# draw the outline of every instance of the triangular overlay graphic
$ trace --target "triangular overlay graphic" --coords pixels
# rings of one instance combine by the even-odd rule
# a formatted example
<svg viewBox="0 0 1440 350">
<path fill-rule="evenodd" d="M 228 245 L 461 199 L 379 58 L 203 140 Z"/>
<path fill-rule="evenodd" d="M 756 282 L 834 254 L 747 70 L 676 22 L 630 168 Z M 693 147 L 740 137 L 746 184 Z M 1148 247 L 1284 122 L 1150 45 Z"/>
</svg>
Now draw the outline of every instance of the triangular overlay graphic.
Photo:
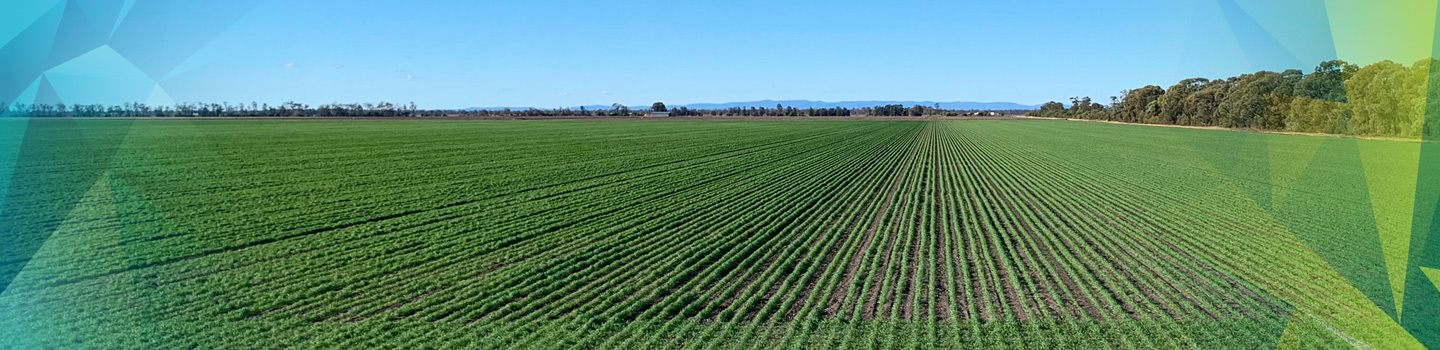
<svg viewBox="0 0 1440 350">
<path fill-rule="evenodd" d="M 77 7 L 83 9 L 84 13 L 89 17 L 89 20 L 102 37 L 108 39 L 110 33 L 113 29 L 119 19 L 119 15 L 122 9 L 126 5 L 124 2 L 112 0 L 72 0 L 71 7 Z"/>
<path fill-rule="evenodd" d="M 1440 270 L 1424 267 L 1420 268 L 1423 272 L 1429 279 L 1433 285 L 1437 288 L 1437 291 L 1440 291 Z"/>
<path fill-rule="evenodd" d="M 1397 310 L 1378 231 L 1376 226 L 1356 139 L 1324 138 L 1310 165 L 1303 171 L 1283 205 L 1276 208 L 1272 216 L 1323 259 L 1373 302 L 1392 317 L 1396 317 Z"/>
<path fill-rule="evenodd" d="M 1300 349 L 1301 338 L 1299 338 L 1298 317 L 1301 317 L 1297 314 L 1292 314 L 1275 348 L 1279 350 Z"/>
<path fill-rule="evenodd" d="M 1278 171 L 1282 173 L 1268 174 L 1264 200 L 1258 195 L 1259 189 L 1246 188 L 1246 179 L 1261 173 L 1256 164 L 1224 164 L 1225 159 L 1211 160 L 1213 164 L 1260 203 L 1269 203 L 1271 215 L 1391 317 L 1398 319 L 1403 276 L 1390 266 L 1403 263 L 1404 238 L 1401 227 L 1392 220 L 1395 204 L 1389 203 L 1376 209 L 1371 193 L 1384 193 L 1386 199 L 1401 197 L 1390 189 L 1368 187 L 1369 183 L 1393 179 L 1387 174 L 1367 175 L 1362 149 L 1354 139 L 1325 138 L 1319 146 L 1300 144 L 1298 154 L 1313 148 L 1313 155 L 1287 154 L 1274 149 L 1269 152 L 1267 171 Z M 1301 66 L 1297 56 L 1232 0 L 1217 0 L 1249 61 L 1258 69 L 1275 69 Z M 1319 32 L 1330 32 L 1335 18 L 1323 3 L 1271 3 L 1247 2 L 1252 7 L 1268 9 L 1272 21 L 1298 6 L 1311 6 L 1298 10 L 1306 14 L 1289 16 L 1312 17 L 1285 20 L 1304 22 L 1278 26 L 1297 47 L 1305 48 L 1311 58 L 1338 57 L 1339 50 L 1330 43 L 1337 39 Z M 1348 113 L 1341 113 L 1329 132 L 1348 133 L 1355 130 Z M 1329 91 L 1323 99 L 1342 103 L 1348 100 L 1344 84 L 1334 85 L 1343 91 Z M 1282 136 L 1272 136 L 1270 141 L 1280 141 Z M 1279 143 L 1272 142 L 1266 146 L 1279 147 Z M 1342 75 L 1332 74 L 1337 81 Z"/>
<path fill-rule="evenodd" d="M 155 84 L 150 93 L 148 98 L 143 102 L 146 104 L 152 106 L 165 106 L 172 105 L 175 103 L 168 93 L 164 90 L 160 84 Z"/>
<path fill-rule="evenodd" d="M 125 12 L 125 17 L 109 36 L 108 44 L 154 80 L 163 80 L 178 66 L 256 7 L 261 0 L 216 0 L 200 2 L 170 1 L 166 2 L 138 1 Z"/>
<path fill-rule="evenodd" d="M 125 0 L 117 15 L 113 25 L 106 39 L 113 38 L 115 32 L 127 18 L 130 11 L 133 7 L 136 1 L 137 0 Z"/>
<path fill-rule="evenodd" d="M 109 229 L 116 221 L 116 212 L 107 177 L 101 175 L 57 227 L 53 236 L 43 244 L 16 277 L 13 285 L 0 296 L 0 348 L 62 348 L 75 345 L 74 340 L 56 336 L 63 333 L 49 330 L 70 328 L 77 319 L 95 323 L 101 332 L 85 335 L 85 341 L 94 341 L 104 338 L 134 336 L 133 328 L 140 324 L 130 306 L 136 299 L 130 284 L 111 283 L 83 278 L 123 268 L 126 258 L 118 231 Z M 64 298 L 63 295 L 88 295 L 94 298 Z M 76 281 L 60 285 L 50 285 L 56 281 Z"/>
<path fill-rule="evenodd" d="M 1182 138 L 1190 142 L 1190 146 L 1216 170 L 1226 177 L 1231 183 L 1249 196 L 1255 203 L 1268 212 L 1273 211 L 1269 170 L 1268 157 L 1257 157 L 1253 155 L 1268 155 L 1266 135 L 1244 132 L 1217 131 L 1209 133 L 1205 138 L 1194 137 Z"/>
<path fill-rule="evenodd" d="M 1403 311 L 1400 323 L 1409 333 L 1426 346 L 1440 349 L 1440 296 L 1426 268 L 1440 267 L 1440 223 L 1436 222 L 1440 201 L 1440 67 L 1432 60 L 1427 81 L 1423 125 L 1421 137 L 1425 142 L 1420 145 L 1416 182 L 1410 228 L 1410 234 Z M 1430 54 L 1431 58 L 1440 57 L 1440 26 L 1434 26 L 1440 19 L 1440 7 L 1431 13 L 1432 30 L 1429 34 Z M 1422 283 L 1426 279 L 1433 283 Z"/>
<path fill-rule="evenodd" d="M 1282 206 L 1306 167 L 1312 162 L 1317 151 L 1324 139 L 1314 137 L 1282 135 L 1269 135 L 1266 140 L 1269 153 L 1269 168 L 1272 202 L 1275 206 Z"/>
<path fill-rule="evenodd" d="M 131 63 L 107 46 L 103 45 L 46 71 L 45 76 L 54 86 L 59 95 L 72 104 L 92 104 L 115 105 L 143 101 L 147 98 L 155 82 Z"/>
<path fill-rule="evenodd" d="M 1436 222 L 1440 215 L 1440 129 L 1440 95 L 1440 80 L 1430 78 L 1424 126 L 1427 130 L 1423 136 L 1426 142 L 1420 145 L 1419 166 L 1414 197 L 1414 207 L 1411 223 L 1410 245 L 1406 276 L 1405 299 L 1401 323 L 1410 333 L 1427 346 L 1440 348 L 1440 300 L 1440 292 L 1432 286 L 1417 281 L 1430 279 L 1421 266 L 1433 268 L 1440 265 L 1440 222 Z M 1440 76 L 1440 65 L 1431 65 L 1431 77 Z"/>
<path fill-rule="evenodd" d="M 0 68 L 0 101 L 17 95 L 49 67 L 46 63 L 52 49 L 65 7 L 61 4 L 56 6 L 31 24 L 0 49 Z"/>
<path fill-rule="evenodd" d="M 104 44 L 107 37 L 105 30 L 97 27 L 93 24 L 89 15 L 85 13 L 85 9 L 77 5 L 74 0 L 70 0 L 67 4 L 59 27 L 56 33 L 47 61 L 47 66 L 52 67 L 92 50 L 96 47 Z"/>
<path fill-rule="evenodd" d="M 6 3 L 5 21 L 0 21 L 0 47 L 5 46 L 23 31 L 32 26 L 35 22 L 58 6 L 62 6 L 63 0 L 31 0 L 29 1 L 15 1 Z"/>
<path fill-rule="evenodd" d="M 1248 60 L 1255 69 L 1259 70 L 1289 68 L 1301 66 L 1298 58 L 1278 41 L 1273 35 L 1255 21 L 1251 16 L 1230 0 L 1216 0 L 1230 24 L 1231 29 L 1242 48 Z"/>
<path fill-rule="evenodd" d="M 0 237 L 4 237 L 3 262 L 7 264 L 24 264 L 54 231 L 59 222 L 66 216 L 109 165 L 112 156 L 128 132 L 131 123 L 100 120 L 88 120 L 29 118 L 11 176 L 3 207 L 0 211 Z M 59 102 L 48 82 L 42 78 L 36 94 L 36 103 L 54 103 Z M 6 268 L 0 270 L 0 292 L 9 285 L 17 270 Z"/>
<path fill-rule="evenodd" d="M 1420 143 L 1362 141 L 1357 142 L 1373 209 L 1373 214 L 1385 259 L 1397 310 L 1403 311 L 1405 276 L 1409 254 L 1416 179 L 1418 172 Z"/>
<path fill-rule="evenodd" d="M 0 211 L 5 207 L 5 195 L 8 191 L 10 181 L 12 177 L 28 123 L 29 112 L 20 110 L 22 106 L 16 106 L 16 104 L 29 104 L 34 102 L 40 85 L 40 79 L 37 78 L 29 87 L 16 98 L 12 104 L 0 107 L 6 110 L 0 114 Z"/>
</svg>

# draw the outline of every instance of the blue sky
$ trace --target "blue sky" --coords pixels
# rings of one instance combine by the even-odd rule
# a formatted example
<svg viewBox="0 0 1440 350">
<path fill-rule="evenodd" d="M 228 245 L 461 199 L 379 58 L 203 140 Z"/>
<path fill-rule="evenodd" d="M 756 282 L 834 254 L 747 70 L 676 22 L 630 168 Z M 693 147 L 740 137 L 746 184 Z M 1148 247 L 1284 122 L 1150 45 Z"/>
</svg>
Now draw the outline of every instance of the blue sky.
<svg viewBox="0 0 1440 350">
<path fill-rule="evenodd" d="M 619 103 L 635 105 L 658 101 L 674 104 L 772 99 L 1000 101 L 1034 104 L 1084 94 L 1104 101 L 1121 90 L 1151 84 L 1166 86 L 1188 76 L 1222 77 L 1270 67 L 1256 67 L 1244 58 L 1215 1 L 748 1 L 578 1 L 556 0 L 453 2 L 377 0 L 332 1 L 266 1 L 244 9 L 248 12 L 163 83 L 174 101 L 346 102 L 357 101 L 413 101 L 426 108 L 457 108 L 473 106 L 529 106 L 548 107 Z"/>
</svg>

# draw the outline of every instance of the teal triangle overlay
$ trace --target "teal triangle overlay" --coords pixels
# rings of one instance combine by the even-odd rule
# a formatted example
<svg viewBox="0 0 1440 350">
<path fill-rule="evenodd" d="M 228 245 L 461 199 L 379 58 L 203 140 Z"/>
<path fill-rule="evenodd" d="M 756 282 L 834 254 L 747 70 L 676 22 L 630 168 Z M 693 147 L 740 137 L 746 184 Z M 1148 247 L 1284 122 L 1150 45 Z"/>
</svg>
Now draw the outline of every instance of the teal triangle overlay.
<svg viewBox="0 0 1440 350">
<path fill-rule="evenodd" d="M 72 104 L 90 104 L 121 105 L 125 103 L 146 101 L 157 84 L 147 76 L 107 46 L 101 46 L 50 69 L 44 75 L 53 85 L 58 95 L 65 101 Z"/>
<path fill-rule="evenodd" d="M 0 101 L 8 101 L 20 93 L 43 72 L 49 68 L 45 63 L 52 49 L 66 7 L 61 3 L 42 16 L 0 49 L 0 85 Z"/>
<path fill-rule="evenodd" d="M 1416 186 L 1409 255 L 1407 260 L 1403 310 L 1400 324 L 1423 345 L 1430 348 L 1440 348 L 1440 292 L 1429 278 L 1419 267 L 1440 268 L 1440 65 L 1431 64 L 1429 74 L 1422 136 Z M 1440 25 L 1436 25 L 1433 39 L 1432 56 L 1440 58 Z M 1436 21 L 1440 24 L 1440 8 L 1437 8 Z"/>
<path fill-rule="evenodd" d="M 1272 203 L 1273 199 L 1269 160 L 1267 135 L 1247 132 L 1213 131 L 1211 137 L 1199 138 L 1181 138 L 1191 142 L 1191 147 L 1214 168 L 1250 197 L 1256 204 L 1268 212 L 1273 212 Z"/>
<path fill-rule="evenodd" d="M 104 38 L 108 38 L 119 18 L 120 13 L 125 3 L 121 1 L 111 0 L 70 0 L 71 4 L 67 6 L 81 8 L 88 17 L 95 30 L 100 31 Z"/>
<path fill-rule="evenodd" d="M 136 0 L 124 0 L 122 7 L 119 11 L 113 25 L 107 38 L 113 38 L 115 32 L 120 26 L 127 18 L 130 11 L 133 7 Z"/>
<path fill-rule="evenodd" d="M 5 195 L 9 188 L 9 182 L 13 174 L 20 149 L 25 133 L 29 116 L 28 111 L 23 113 L 16 109 L 10 109 L 11 105 L 0 106 L 5 111 L 0 113 L 0 212 L 5 206 Z M 28 104 L 34 101 L 40 85 L 40 79 L 36 79 L 33 83 L 12 102 L 6 103 L 23 103 Z"/>
<path fill-rule="evenodd" d="M 164 80 L 173 70 L 222 33 L 228 30 L 246 14 L 254 10 L 262 0 L 213 0 L 209 1 L 175 1 L 171 2 L 151 1 L 138 1 L 125 12 L 125 17 L 108 36 L 108 44 L 154 80 Z"/>
<path fill-rule="evenodd" d="M 1283 12 L 1290 21 L 1284 24 L 1292 36 L 1284 43 L 1258 23 L 1253 15 L 1231 0 L 1215 0 L 1226 18 L 1230 30 L 1253 69 L 1280 71 L 1288 69 L 1299 69 L 1308 73 L 1311 67 L 1303 63 L 1338 59 L 1327 11 L 1323 3 L 1303 0 L 1269 1 L 1250 1 L 1245 4 L 1271 14 Z M 1334 76 L 1329 85 L 1338 87 L 1338 91 L 1329 96 L 1297 96 L 1315 98 L 1342 103 L 1347 101 L 1346 88 L 1340 76 Z M 1302 51 L 1297 55 L 1296 50 Z"/>
<path fill-rule="evenodd" d="M 1287 304 L 1282 312 L 1272 315 L 1265 315 L 1253 321 L 1254 325 L 1248 334 L 1229 334 L 1223 337 L 1210 337 L 1195 339 L 1195 349 L 1225 349 L 1235 347 L 1237 343 L 1254 344 L 1269 344 L 1272 350 L 1281 340 L 1292 316 L 1297 312 L 1294 307 Z M 1234 337 L 1248 337 L 1256 341 L 1239 341 Z"/>
<path fill-rule="evenodd" d="M 1282 70 L 1286 68 L 1302 67 L 1301 61 L 1272 35 L 1260 25 L 1247 13 L 1231 0 L 1217 0 L 1231 28 L 1247 59 L 1254 68 L 1262 70 L 1267 69 Z"/>
<path fill-rule="evenodd" d="M 71 0 L 67 4 L 48 57 L 46 61 L 46 67 L 53 67 L 92 50 L 104 44 L 106 39 L 106 33 L 92 23 L 90 16 L 86 14 L 82 8 Z"/>
<path fill-rule="evenodd" d="M 58 6 L 63 6 L 63 0 L 28 0 L 24 1 L 7 1 L 4 7 L 6 11 L 0 14 L 0 47 L 6 46 L 21 33 L 31 27 Z"/>
<path fill-rule="evenodd" d="M 4 208 L 0 208 L 0 238 L 4 239 L 4 246 L 0 248 L 0 294 L 9 286 L 21 267 L 32 257 L 108 168 L 111 158 L 129 131 L 132 122 L 126 121 L 29 118 L 6 195 Z M 47 96 L 48 84 L 42 81 L 37 101 Z"/>
<path fill-rule="evenodd" d="M 1440 348 L 1440 292 L 1430 279 L 1417 267 L 1412 267 L 1407 270 L 1404 309 L 1400 323 L 1403 328 L 1420 343 L 1430 348 Z M 1434 237 L 1440 236 L 1431 231 L 1429 246 L 1440 244 Z M 1439 255 L 1432 251 L 1427 253 L 1431 258 L 1425 260 L 1437 260 L 1432 256 Z"/>
<path fill-rule="evenodd" d="M 1401 324 L 1410 334 L 1427 347 L 1440 348 L 1440 292 L 1429 280 L 1420 267 L 1440 268 L 1440 219 L 1440 186 L 1440 142 L 1440 137 L 1429 135 L 1426 143 L 1421 145 L 1420 162 L 1415 198 L 1415 209 L 1412 221 L 1412 229 L 1406 277 L 1405 294 Z M 1440 122 L 1440 111 L 1427 106 L 1426 117 L 1426 127 Z M 1440 68 L 1432 66 L 1432 71 Z"/>
<path fill-rule="evenodd" d="M 53 85 L 49 78 L 42 76 L 35 97 L 34 104 L 38 105 L 43 104 L 52 105 L 65 102 L 63 101 L 55 90 Z"/>
<path fill-rule="evenodd" d="M 1375 219 L 1357 141 L 1353 139 L 1331 137 L 1324 140 L 1316 151 L 1313 162 L 1304 170 L 1282 205 L 1275 209 L 1272 216 L 1333 268 L 1352 285 L 1393 318 L 1397 313 L 1385 259 Z"/>
</svg>

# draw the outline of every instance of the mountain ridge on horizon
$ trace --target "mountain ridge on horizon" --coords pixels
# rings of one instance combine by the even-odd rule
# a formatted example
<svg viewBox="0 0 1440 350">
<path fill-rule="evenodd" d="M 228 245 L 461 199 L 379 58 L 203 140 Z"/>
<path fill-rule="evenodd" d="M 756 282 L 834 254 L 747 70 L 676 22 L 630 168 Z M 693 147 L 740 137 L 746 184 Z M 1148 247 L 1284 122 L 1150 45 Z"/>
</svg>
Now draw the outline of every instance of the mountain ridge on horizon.
<svg viewBox="0 0 1440 350">
<path fill-rule="evenodd" d="M 761 107 L 772 108 L 778 104 L 783 106 L 803 109 L 808 108 L 863 108 L 898 104 L 908 107 L 916 105 L 931 106 L 939 104 L 942 109 L 955 110 L 1023 110 L 1038 109 L 1039 105 L 1027 105 L 1010 102 L 972 102 L 964 101 L 946 102 L 924 101 L 840 101 L 834 102 L 807 100 L 768 100 L 716 103 L 667 104 L 667 108 L 685 107 L 689 109 L 719 109 Z M 500 110 L 508 108 L 512 110 L 549 109 L 554 108 L 524 107 L 470 107 L 462 109 L 467 111 L 484 110 Z M 588 110 L 607 110 L 613 108 L 609 105 L 586 105 L 578 106 L 559 107 L 577 109 L 583 107 Z M 649 105 L 626 106 L 632 109 L 648 109 Z"/>
</svg>

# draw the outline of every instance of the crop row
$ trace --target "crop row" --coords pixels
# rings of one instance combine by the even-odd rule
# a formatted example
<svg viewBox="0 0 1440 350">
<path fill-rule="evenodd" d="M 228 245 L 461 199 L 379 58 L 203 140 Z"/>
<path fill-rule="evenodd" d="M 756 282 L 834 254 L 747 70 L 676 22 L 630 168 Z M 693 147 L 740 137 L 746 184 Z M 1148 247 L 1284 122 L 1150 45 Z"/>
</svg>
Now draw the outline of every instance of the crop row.
<svg viewBox="0 0 1440 350">
<path fill-rule="evenodd" d="M 1356 271 L 1385 275 L 1361 255 L 1318 256 L 1309 246 L 1349 242 L 1335 231 L 1313 230 L 1344 209 L 1325 209 L 1348 198 L 1299 185 L 1272 191 L 1268 173 L 1213 165 L 1225 157 L 1161 142 L 1166 137 L 1192 144 L 1215 142 L 1209 134 L 1186 130 L 1121 138 L 1105 126 L 1035 121 L 859 122 L 316 122 L 280 125 L 261 122 L 136 123 L 101 178 L 72 179 L 86 188 L 63 220 L 24 227 L 59 226 L 32 261 L 0 299 L 7 331 L 30 329 L 41 344 L 79 340 L 80 347 L 188 347 L 273 341 L 273 348 L 343 348 L 391 346 L 553 348 L 955 347 L 1259 347 L 1299 336 L 1324 348 L 1349 346 L 1330 327 L 1348 332 L 1352 340 L 1387 347 L 1411 346 L 1384 325 L 1387 315 L 1349 282 L 1357 277 L 1326 269 L 1329 263 L 1355 261 Z M 21 193 L 19 212 L 44 209 L 39 200 L 67 190 L 58 187 Z M 24 171 L 78 173 L 75 161 L 32 164 Z M 1273 213 L 1285 203 L 1315 207 L 1282 219 Z M 1300 202 L 1256 201 L 1256 188 Z M 1344 169 L 1329 169 L 1312 176 L 1344 178 Z"/>
</svg>

